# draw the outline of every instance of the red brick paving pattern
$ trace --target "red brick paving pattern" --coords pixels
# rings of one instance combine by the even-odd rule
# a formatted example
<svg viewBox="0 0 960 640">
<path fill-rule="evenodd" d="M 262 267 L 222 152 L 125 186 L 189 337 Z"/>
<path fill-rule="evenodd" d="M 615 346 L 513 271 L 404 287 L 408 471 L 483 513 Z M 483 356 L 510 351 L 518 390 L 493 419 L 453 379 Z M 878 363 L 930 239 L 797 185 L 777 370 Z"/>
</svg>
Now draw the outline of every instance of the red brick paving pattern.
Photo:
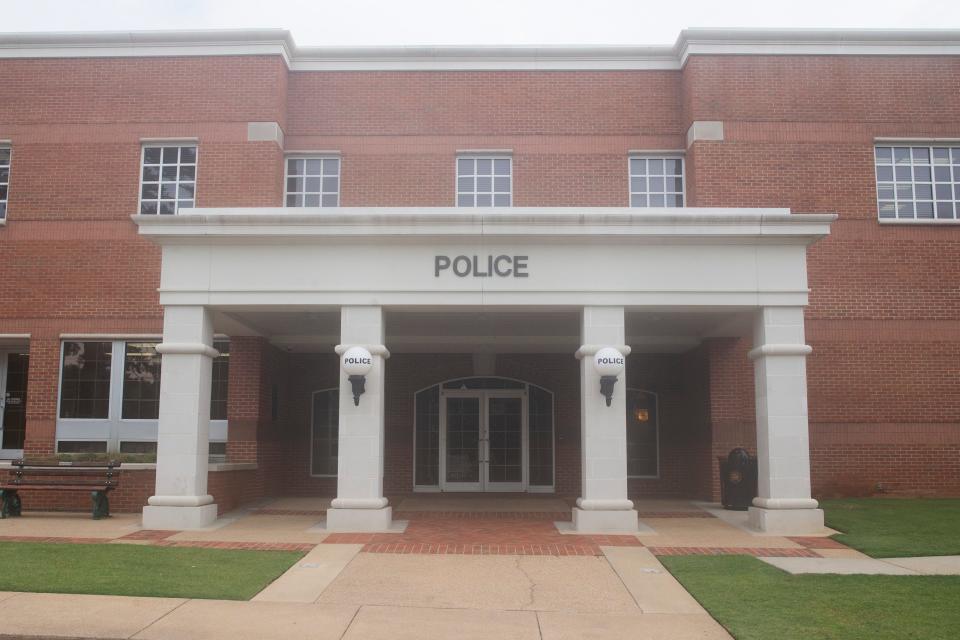
<svg viewBox="0 0 960 640">
<path fill-rule="evenodd" d="M 801 545 L 809 549 L 848 549 L 851 548 L 831 538 L 823 537 L 787 537 L 788 540 Z"/>
<path fill-rule="evenodd" d="M 347 543 L 364 544 L 363 551 L 371 553 L 491 555 L 545 555 L 562 556 L 577 555 L 597 556 L 602 554 L 599 546 L 643 546 L 634 535 L 563 535 L 553 526 L 553 518 L 527 516 L 546 516 L 550 513 L 526 513 L 506 515 L 501 513 L 487 514 L 472 513 L 469 517 L 443 517 L 434 512 L 432 516 L 421 517 L 425 512 L 419 512 L 408 524 L 404 533 L 371 533 L 367 534 L 333 533 L 324 540 L 325 544 Z"/>
</svg>

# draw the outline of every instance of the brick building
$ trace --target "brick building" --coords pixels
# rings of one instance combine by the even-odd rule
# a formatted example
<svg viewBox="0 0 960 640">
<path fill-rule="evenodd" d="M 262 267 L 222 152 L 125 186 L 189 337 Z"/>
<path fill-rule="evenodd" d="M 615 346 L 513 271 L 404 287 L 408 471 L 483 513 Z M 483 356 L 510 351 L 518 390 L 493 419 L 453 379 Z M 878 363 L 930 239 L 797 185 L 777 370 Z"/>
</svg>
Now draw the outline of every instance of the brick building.
<svg viewBox="0 0 960 640">
<path fill-rule="evenodd" d="M 235 505 L 266 495 L 337 495 L 329 524 L 342 529 L 375 529 L 390 522 L 389 498 L 414 491 L 546 492 L 582 498 L 574 514 L 581 527 L 629 528 L 634 497 L 718 498 L 717 456 L 742 445 L 759 457 L 760 486 L 751 521 L 761 529 L 815 525 L 821 495 L 960 495 L 960 167 L 960 32 L 684 31 L 673 48 L 301 48 L 283 30 L 233 32 L 7 35 L 0 38 L 0 388 L 3 392 L 1 457 L 99 453 L 156 455 L 156 463 L 129 463 L 113 508 L 144 511 L 151 527 L 200 525 Z M 336 355 L 354 346 L 369 368 L 359 396 Z M 611 390 L 598 359 L 620 352 L 627 364 Z M 33 507 L 70 508 L 78 498 L 42 494 L 26 500 Z"/>
</svg>

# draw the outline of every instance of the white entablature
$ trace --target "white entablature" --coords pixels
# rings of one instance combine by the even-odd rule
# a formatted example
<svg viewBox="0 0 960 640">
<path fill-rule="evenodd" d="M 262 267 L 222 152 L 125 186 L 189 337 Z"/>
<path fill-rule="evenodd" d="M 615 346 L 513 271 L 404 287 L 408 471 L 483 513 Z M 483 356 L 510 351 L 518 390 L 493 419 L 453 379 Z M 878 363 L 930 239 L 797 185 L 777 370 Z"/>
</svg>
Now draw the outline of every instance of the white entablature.
<svg viewBox="0 0 960 640">
<path fill-rule="evenodd" d="M 423 306 L 580 306 L 584 304 L 638 306 L 802 306 L 807 303 L 806 246 L 829 233 L 831 214 L 795 215 L 784 209 L 509 208 L 486 211 L 449 208 L 340 208 L 330 213 L 278 208 L 274 209 L 197 209 L 174 216 L 133 216 L 141 234 L 163 246 L 161 304 L 228 306 L 377 304 Z"/>
</svg>

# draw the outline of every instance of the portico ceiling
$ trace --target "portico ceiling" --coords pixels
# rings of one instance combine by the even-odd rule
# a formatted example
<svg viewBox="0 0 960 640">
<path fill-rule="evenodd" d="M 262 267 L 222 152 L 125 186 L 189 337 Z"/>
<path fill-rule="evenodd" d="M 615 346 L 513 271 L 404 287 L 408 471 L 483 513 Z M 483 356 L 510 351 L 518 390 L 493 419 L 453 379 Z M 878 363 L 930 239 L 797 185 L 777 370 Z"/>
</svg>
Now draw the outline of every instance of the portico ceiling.
<svg viewBox="0 0 960 640">
<path fill-rule="evenodd" d="M 412 309 L 389 309 L 386 314 L 386 345 L 394 353 L 474 353 L 562 352 L 573 353 L 580 345 L 579 311 L 575 309 L 548 311 L 493 310 L 479 308 L 455 311 Z M 660 353 L 678 353 L 691 349 L 707 337 L 736 337 L 749 335 L 752 313 L 746 310 L 649 311 L 628 309 L 626 315 L 627 343 L 637 352 Z M 217 330 L 230 335 L 261 335 L 279 348 L 292 352 L 331 352 L 339 342 L 340 324 L 339 309 L 318 310 L 296 309 L 264 310 L 222 310 L 216 313 Z"/>
</svg>

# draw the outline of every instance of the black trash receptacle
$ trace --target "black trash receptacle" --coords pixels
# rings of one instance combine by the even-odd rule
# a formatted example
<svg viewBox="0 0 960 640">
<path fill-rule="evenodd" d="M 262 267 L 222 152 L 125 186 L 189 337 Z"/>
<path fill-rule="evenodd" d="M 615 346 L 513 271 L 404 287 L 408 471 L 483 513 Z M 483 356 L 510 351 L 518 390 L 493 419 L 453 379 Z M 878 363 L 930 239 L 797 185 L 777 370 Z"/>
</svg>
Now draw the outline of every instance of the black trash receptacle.
<svg viewBox="0 0 960 640">
<path fill-rule="evenodd" d="M 726 458 L 718 457 L 721 480 L 721 503 L 724 508 L 730 510 L 747 510 L 752 504 L 752 500 L 757 494 L 757 460 L 753 457 L 743 448 L 734 448 Z"/>
</svg>

